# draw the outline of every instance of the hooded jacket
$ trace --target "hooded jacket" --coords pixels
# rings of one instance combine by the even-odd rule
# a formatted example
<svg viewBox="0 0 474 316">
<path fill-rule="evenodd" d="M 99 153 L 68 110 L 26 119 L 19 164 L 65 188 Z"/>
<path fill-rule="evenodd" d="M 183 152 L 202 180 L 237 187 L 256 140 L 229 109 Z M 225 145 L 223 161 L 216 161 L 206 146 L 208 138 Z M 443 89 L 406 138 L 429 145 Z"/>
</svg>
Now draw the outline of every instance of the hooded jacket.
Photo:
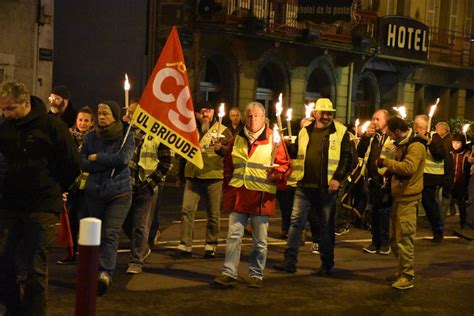
<svg viewBox="0 0 474 316">
<path fill-rule="evenodd" d="M 73 182 L 79 174 L 79 154 L 71 136 L 65 124 L 57 118 L 46 113 L 46 108 L 43 102 L 37 97 L 31 97 L 31 111 L 23 118 L 16 120 L 6 120 L 0 127 L 0 150 L 7 162 L 5 182 L 2 201 L 0 201 L 1 208 L 31 212 L 60 212 L 63 204 L 61 195 Z"/>
</svg>

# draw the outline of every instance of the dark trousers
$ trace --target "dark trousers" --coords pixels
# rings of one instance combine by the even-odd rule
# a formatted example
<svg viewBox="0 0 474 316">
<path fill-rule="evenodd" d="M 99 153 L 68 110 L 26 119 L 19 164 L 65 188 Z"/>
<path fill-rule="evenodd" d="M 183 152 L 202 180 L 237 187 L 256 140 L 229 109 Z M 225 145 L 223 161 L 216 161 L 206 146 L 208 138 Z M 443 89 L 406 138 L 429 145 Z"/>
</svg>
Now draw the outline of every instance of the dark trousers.
<svg viewBox="0 0 474 316">
<path fill-rule="evenodd" d="M 389 230 L 390 214 L 391 206 L 374 206 L 370 205 L 371 226 L 372 240 L 373 245 L 378 249 L 385 247 L 389 245 Z"/>
<path fill-rule="evenodd" d="M 46 212 L 27 212 L 20 210 L 0 210 L 0 301 L 4 301 L 8 311 L 13 315 L 46 315 L 47 311 L 46 301 L 48 277 L 48 270 L 47 265 L 50 248 L 54 240 L 56 231 L 55 225 L 59 219 L 57 214 Z"/>
<path fill-rule="evenodd" d="M 455 188 L 452 192 L 452 201 L 457 204 L 459 208 L 460 220 L 460 225 L 462 229 L 465 226 L 466 222 L 466 196 L 465 189 L 463 188 L 455 187 Z"/>
<path fill-rule="evenodd" d="M 291 215 L 293 204 L 294 197 L 295 193 L 295 188 L 289 187 L 285 190 L 277 190 L 276 195 L 278 201 L 281 214 L 281 228 L 282 232 L 288 232 L 290 227 L 291 221 Z"/>
<path fill-rule="evenodd" d="M 80 220 L 88 216 L 88 212 L 87 203 L 86 203 L 84 190 L 80 190 L 69 194 L 68 197 L 67 207 L 70 224 L 71 231 L 73 240 L 73 254 L 76 254 L 78 250 L 78 240 L 79 228 Z"/>
<path fill-rule="evenodd" d="M 440 214 L 439 206 L 437 202 L 436 190 L 436 186 L 425 186 L 422 192 L 422 204 L 431 226 L 434 235 L 442 235 L 444 232 L 444 224 Z"/>
<path fill-rule="evenodd" d="M 124 231 L 131 242 L 130 263 L 142 265 L 143 263 L 143 259 L 149 249 L 148 242 L 153 210 L 154 203 L 158 195 L 158 188 L 155 188 L 155 190 L 147 189 L 132 193 L 132 202 L 130 210 L 122 226 Z"/>
</svg>

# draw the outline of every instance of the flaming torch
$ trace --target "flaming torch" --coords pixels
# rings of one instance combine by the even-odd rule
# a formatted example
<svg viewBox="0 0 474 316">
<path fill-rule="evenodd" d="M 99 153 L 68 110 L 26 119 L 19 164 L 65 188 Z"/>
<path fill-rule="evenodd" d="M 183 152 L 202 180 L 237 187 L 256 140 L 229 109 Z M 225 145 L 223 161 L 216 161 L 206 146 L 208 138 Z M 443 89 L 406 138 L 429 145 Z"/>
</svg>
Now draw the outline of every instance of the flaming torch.
<svg viewBox="0 0 474 316">
<path fill-rule="evenodd" d="M 305 105 L 305 116 L 306 118 L 310 118 L 313 110 L 315 106 L 315 104 L 316 103 L 312 102 L 307 105 Z"/>
<path fill-rule="evenodd" d="M 428 132 L 432 131 L 431 130 L 431 128 L 432 118 L 437 108 L 437 106 L 440 100 L 438 97 L 435 104 L 431 106 L 430 111 L 428 115 L 429 117 L 428 128 Z"/>
<path fill-rule="evenodd" d="M 218 118 L 218 122 L 217 137 L 220 138 L 222 136 L 220 132 L 221 127 L 222 123 L 222 119 L 225 115 L 225 103 L 221 103 L 219 107 Z"/>
<path fill-rule="evenodd" d="M 130 85 L 129 81 L 128 76 L 129 75 L 125 74 L 124 88 L 125 96 L 125 108 L 128 109 L 129 105 L 129 95 Z"/>
<path fill-rule="evenodd" d="M 466 143 L 467 144 L 471 142 L 468 142 L 467 135 L 467 133 L 468 129 L 469 131 L 470 125 L 471 124 L 467 124 L 463 125 L 463 128 L 462 128 Z"/>
<path fill-rule="evenodd" d="M 393 107 L 394 110 L 397 111 L 402 119 L 405 120 L 407 116 L 407 114 L 405 106 L 400 106 L 398 107 Z"/>
<path fill-rule="evenodd" d="M 283 109 L 282 102 L 282 93 L 280 93 L 278 100 L 278 101 L 275 106 L 277 119 L 278 127 L 281 131 L 283 129 L 282 124 L 281 118 L 281 114 Z"/>
</svg>

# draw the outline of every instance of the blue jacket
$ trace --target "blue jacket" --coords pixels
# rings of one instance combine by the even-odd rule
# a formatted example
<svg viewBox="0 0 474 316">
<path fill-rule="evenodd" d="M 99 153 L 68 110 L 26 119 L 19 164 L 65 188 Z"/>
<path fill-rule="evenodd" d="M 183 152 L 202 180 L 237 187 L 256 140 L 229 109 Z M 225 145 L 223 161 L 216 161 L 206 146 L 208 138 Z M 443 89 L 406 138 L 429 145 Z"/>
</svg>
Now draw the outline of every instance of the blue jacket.
<svg viewBox="0 0 474 316">
<path fill-rule="evenodd" d="M 92 132 L 86 135 L 83 147 L 81 151 L 82 170 L 89 173 L 86 183 L 85 193 L 93 198 L 104 199 L 123 194 L 131 193 L 130 172 L 128 166 L 134 150 L 134 138 L 132 133 L 130 133 L 122 149 L 119 150 L 121 144 L 124 136 L 112 142 L 105 142 L 98 136 L 96 132 Z M 97 161 L 89 161 L 88 156 L 92 154 L 97 154 Z M 114 169 L 113 178 L 111 176 Z"/>
</svg>

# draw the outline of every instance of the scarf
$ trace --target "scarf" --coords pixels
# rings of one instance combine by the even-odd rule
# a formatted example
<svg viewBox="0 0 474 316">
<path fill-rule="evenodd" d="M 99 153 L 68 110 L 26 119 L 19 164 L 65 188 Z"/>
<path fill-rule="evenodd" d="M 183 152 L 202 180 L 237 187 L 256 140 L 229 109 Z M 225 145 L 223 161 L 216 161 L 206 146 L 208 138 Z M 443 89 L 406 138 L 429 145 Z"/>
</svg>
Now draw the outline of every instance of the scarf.
<svg viewBox="0 0 474 316">
<path fill-rule="evenodd" d="M 101 127 L 103 126 L 96 126 L 97 135 L 104 141 L 108 142 L 117 140 L 122 135 L 123 127 L 122 122 L 118 121 L 115 122 L 107 126 Z"/>
<path fill-rule="evenodd" d="M 261 129 L 256 132 L 252 132 L 248 130 L 246 126 L 244 128 L 244 133 L 248 140 L 250 144 L 253 144 L 258 138 L 265 130 L 266 126 L 264 125 Z"/>
</svg>

